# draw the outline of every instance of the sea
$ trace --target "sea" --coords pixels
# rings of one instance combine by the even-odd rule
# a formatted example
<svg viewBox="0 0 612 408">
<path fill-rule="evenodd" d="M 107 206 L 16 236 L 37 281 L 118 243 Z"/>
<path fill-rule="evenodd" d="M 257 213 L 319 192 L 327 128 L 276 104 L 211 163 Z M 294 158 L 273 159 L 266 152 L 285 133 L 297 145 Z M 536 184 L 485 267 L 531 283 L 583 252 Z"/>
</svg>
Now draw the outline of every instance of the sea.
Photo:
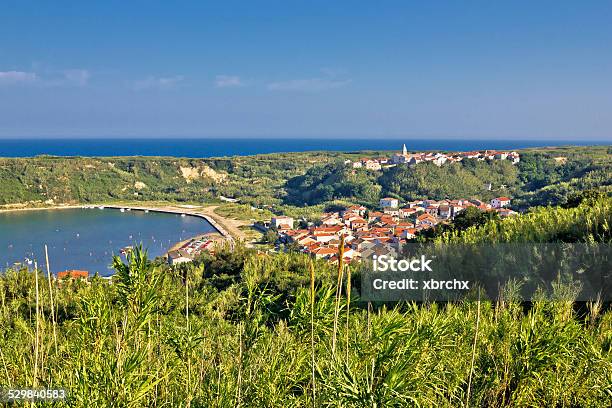
<svg viewBox="0 0 612 408">
<path fill-rule="evenodd" d="M 157 138 L 153 139 L 139 138 L 72 138 L 0 139 L 0 157 L 32 157 L 40 155 L 95 157 L 93 156 L 169 156 L 191 158 L 200 158 L 290 152 L 318 151 L 323 150 L 348 152 L 370 150 L 401 150 L 402 144 L 406 144 L 408 150 L 440 150 L 463 151 L 486 149 L 504 150 L 533 147 L 575 145 L 610 145 L 612 140 L 571 140 L 505 139 L 438 139 L 426 138 L 416 139 L 376 138 L 244 138 Z"/>
<path fill-rule="evenodd" d="M 83 270 L 105 276 L 113 274 L 111 266 L 113 255 L 121 256 L 121 250 L 128 246 L 142 245 L 147 251 L 150 259 L 163 255 L 176 243 L 195 236 L 216 231 L 204 218 L 164 213 L 138 211 L 134 210 L 122 212 L 117 209 L 78 208 L 70 209 L 16 211 L 0 213 L 0 272 L 15 265 L 32 268 L 36 261 L 40 267 L 46 268 L 44 246 L 48 246 L 51 273 L 72 269 Z"/>
</svg>

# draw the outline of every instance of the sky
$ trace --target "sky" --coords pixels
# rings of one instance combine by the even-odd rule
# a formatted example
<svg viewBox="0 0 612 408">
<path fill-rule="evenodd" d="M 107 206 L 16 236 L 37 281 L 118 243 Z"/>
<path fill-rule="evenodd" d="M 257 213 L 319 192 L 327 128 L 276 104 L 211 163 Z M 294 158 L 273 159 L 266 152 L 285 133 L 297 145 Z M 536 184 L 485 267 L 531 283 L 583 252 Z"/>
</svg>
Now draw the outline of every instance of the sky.
<svg viewBox="0 0 612 408">
<path fill-rule="evenodd" d="M 0 15 L 0 138 L 37 137 L 372 137 L 612 140 L 612 1 L 434 1 L 219 1 L 51 1 L 3 0 Z"/>
</svg>

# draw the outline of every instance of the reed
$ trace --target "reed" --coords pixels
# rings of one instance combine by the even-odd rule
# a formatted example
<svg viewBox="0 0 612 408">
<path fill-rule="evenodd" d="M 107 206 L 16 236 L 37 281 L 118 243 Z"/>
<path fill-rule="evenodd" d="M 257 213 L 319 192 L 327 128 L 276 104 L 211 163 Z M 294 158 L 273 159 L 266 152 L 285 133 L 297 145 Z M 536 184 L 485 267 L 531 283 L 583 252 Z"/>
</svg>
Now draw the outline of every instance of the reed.
<svg viewBox="0 0 612 408">
<path fill-rule="evenodd" d="M 474 370 L 474 366 L 476 355 L 476 349 L 478 340 L 478 336 L 480 321 L 481 302 L 480 295 L 480 289 L 479 291 L 477 305 L 477 315 L 476 324 L 472 349 L 471 359 L 470 366 L 468 383 L 466 395 L 466 402 L 465 404 L 468 408 L 470 404 L 470 395 L 471 391 L 473 374 Z"/>
<path fill-rule="evenodd" d="M 346 268 L 347 275 L 346 292 L 346 318 L 345 337 L 346 359 L 346 364 L 349 365 L 349 342 L 350 332 L 349 328 L 350 318 L 351 289 L 351 267 L 347 265 Z"/>
<path fill-rule="evenodd" d="M 37 262 L 34 262 L 35 291 L 35 336 L 34 359 L 35 359 L 32 385 L 33 383 L 33 388 L 36 388 L 38 384 L 38 374 L 40 338 L 40 321 L 41 319 L 39 305 L 39 295 L 38 272 L 38 267 Z"/>
<path fill-rule="evenodd" d="M 188 336 L 190 333 L 189 308 L 189 273 L 188 269 L 185 273 L 185 313 L 186 325 Z M 188 353 L 187 358 L 187 380 L 186 384 L 187 404 L 186 402 L 187 407 L 191 407 L 191 391 L 190 387 L 191 381 L 191 355 L 192 354 Z"/>
<path fill-rule="evenodd" d="M 335 296 L 334 319 L 332 341 L 332 355 L 335 356 L 336 350 L 337 337 L 338 327 L 338 323 L 340 311 L 340 303 L 342 291 L 342 286 L 344 274 L 344 235 L 340 236 L 340 241 L 338 249 L 338 258 L 336 292 Z"/>
<path fill-rule="evenodd" d="M 311 371 L 312 393 L 312 406 L 316 408 L 316 390 L 315 367 L 316 356 L 315 349 L 314 326 L 314 316 L 315 308 L 314 310 L 315 300 L 315 273 L 314 264 L 311 259 L 309 263 L 310 281 L 310 312 L 311 356 Z"/>
<path fill-rule="evenodd" d="M 53 342 L 55 350 L 56 356 L 58 352 L 57 345 L 57 339 L 56 320 L 53 293 L 52 279 L 50 269 L 50 265 L 47 246 L 48 245 L 44 244 L 47 273 L 50 301 L 51 313 L 53 336 Z"/>
</svg>

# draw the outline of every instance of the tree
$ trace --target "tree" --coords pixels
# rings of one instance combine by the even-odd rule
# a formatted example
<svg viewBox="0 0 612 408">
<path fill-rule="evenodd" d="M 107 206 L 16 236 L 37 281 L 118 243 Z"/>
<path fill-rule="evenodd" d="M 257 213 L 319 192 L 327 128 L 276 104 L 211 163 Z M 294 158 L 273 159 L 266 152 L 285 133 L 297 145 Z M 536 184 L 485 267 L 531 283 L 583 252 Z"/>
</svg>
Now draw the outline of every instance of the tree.
<svg viewBox="0 0 612 408">
<path fill-rule="evenodd" d="M 279 236 L 277 232 L 271 229 L 268 229 L 264 234 L 262 238 L 262 242 L 265 243 L 273 244 L 278 240 Z"/>
<path fill-rule="evenodd" d="M 572 208 L 577 207 L 584 202 L 588 203 L 592 203 L 607 196 L 606 194 L 600 191 L 596 190 L 585 190 L 587 191 L 575 192 L 570 194 L 564 207 L 567 208 Z"/>
</svg>

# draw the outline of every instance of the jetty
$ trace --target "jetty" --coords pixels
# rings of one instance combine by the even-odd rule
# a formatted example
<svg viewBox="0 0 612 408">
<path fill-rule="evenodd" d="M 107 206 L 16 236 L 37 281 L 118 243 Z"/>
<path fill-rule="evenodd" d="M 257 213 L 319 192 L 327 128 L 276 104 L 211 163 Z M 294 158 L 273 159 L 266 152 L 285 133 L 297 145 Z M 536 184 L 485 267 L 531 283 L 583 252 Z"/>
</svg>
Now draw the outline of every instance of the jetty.
<svg viewBox="0 0 612 408">
<path fill-rule="evenodd" d="M 188 216 L 197 217 L 205 220 L 225 239 L 233 246 L 235 241 L 234 237 L 218 222 L 211 216 L 198 211 L 196 207 L 192 208 L 168 207 L 153 207 L 131 206 L 125 206 L 110 204 L 108 205 L 98 206 L 98 208 L 104 208 L 128 211 L 141 211 L 147 213 L 157 213 L 176 214 L 182 216 Z"/>
</svg>

